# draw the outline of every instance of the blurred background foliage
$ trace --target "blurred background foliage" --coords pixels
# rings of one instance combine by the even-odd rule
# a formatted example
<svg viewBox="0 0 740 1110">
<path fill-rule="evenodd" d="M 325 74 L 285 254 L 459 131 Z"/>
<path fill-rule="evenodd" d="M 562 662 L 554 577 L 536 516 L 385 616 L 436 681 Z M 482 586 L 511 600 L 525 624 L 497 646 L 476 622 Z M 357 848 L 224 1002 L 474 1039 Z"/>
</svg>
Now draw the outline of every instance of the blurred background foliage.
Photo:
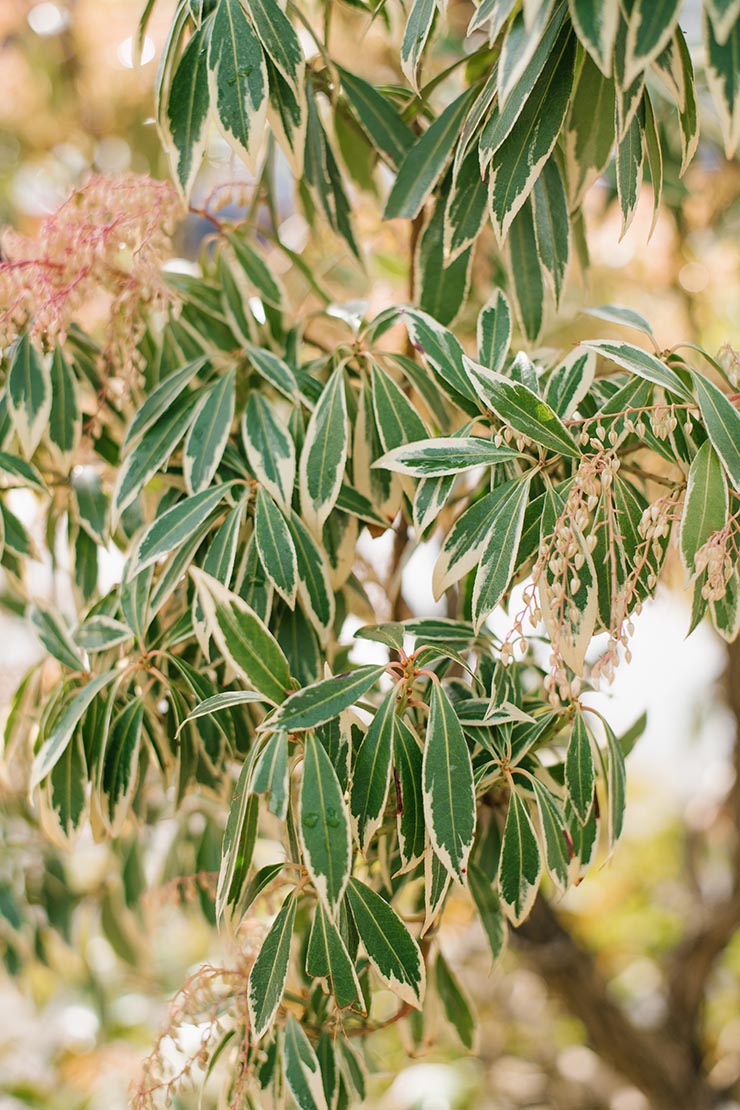
<svg viewBox="0 0 740 1110">
<path fill-rule="evenodd" d="M 0 1110 L 116 1110 L 129 1104 L 129 1090 L 159 1029 L 168 1027 L 168 1000 L 200 965 L 233 959 L 233 950 L 208 926 L 219 845 L 207 820 L 209 799 L 192 798 L 176 821 L 165 798 L 157 826 L 134 831 L 111 847 L 84 837 L 71 856 L 43 849 L 25 798 L 8 779 L 0 780 L 2 856 L 0 863 L 0 946 L 7 971 L 0 973 Z M 640 619 L 632 661 L 608 695 L 612 721 L 626 727 L 647 707 L 650 721 L 631 758 L 627 832 L 615 857 L 559 906 L 572 938 L 589 950 L 608 992 L 647 1038 L 670 1004 L 666 982 L 687 922 L 732 883 L 740 807 L 733 766 L 740 665 L 728 701 L 725 650 L 705 628 L 684 645 L 687 598 L 667 591 Z M 133 64 L 137 0 L 4 0 L 0 5 L 0 221 L 27 233 L 91 172 L 167 174 L 151 110 L 154 71 L 173 5 L 161 0 L 147 31 L 141 65 Z M 483 935 L 454 900 L 445 918 L 442 945 L 481 1016 L 481 1040 L 472 1053 L 457 1043 L 442 1014 L 429 1015 L 426 1035 L 437 1030 L 437 1045 L 402 1043 L 393 1028 L 377 1034 L 369 1049 L 375 1068 L 367 1104 L 380 1110 L 546 1110 L 646 1110 L 647 1098 L 589 1047 L 590 1030 L 556 998 L 541 963 L 516 946 L 491 973 Z M 571 281 L 564 308 L 545 336 L 553 347 L 605 329 L 577 312 L 584 304 L 619 303 L 635 307 L 652 320 L 660 344 L 692 339 L 732 360 L 740 297 L 740 165 L 726 162 L 703 90 L 702 145 L 684 180 L 678 178 L 679 151 L 666 169 L 665 203 L 650 241 L 651 204 L 647 195 L 628 234 L 621 241 L 614 183 L 608 174 L 588 194 L 587 218 L 592 264 L 587 286 Z M 405 297 L 406 226 L 400 221 L 381 224 L 372 198 L 358 192 L 353 199 L 360 237 L 368 244 L 366 272 L 332 250 L 308 260 L 337 299 L 371 298 L 371 313 Z M 706 978 L 701 1051 L 712 1086 L 730 1092 L 740 1079 L 740 933 L 736 934 Z M 250 180 L 214 134 L 198 186 L 197 210 L 223 182 L 245 187 L 223 193 L 233 216 L 248 199 Z M 4 705 L 38 650 L 23 623 L 4 616 L 0 625 L 0 699 Z M 362 43 L 369 71 L 398 80 L 390 36 L 380 17 Z M 34 929 L 19 929 L 12 876 L 24 872 L 28 892 L 57 907 L 54 923 L 37 914 Z M 292 202 L 287 177 L 281 197 L 281 237 L 294 251 L 316 251 Z M 178 1041 L 165 1038 L 161 1049 L 174 1068 L 199 1044 L 198 1015 L 183 1014 Z M 195 210 L 181 226 L 179 267 L 192 265 L 210 224 Z M 446 49 L 457 55 L 471 5 L 450 0 L 449 27 L 433 62 L 442 71 Z M 475 276 L 484 289 L 500 272 L 492 238 L 477 252 Z M 352 50 L 353 8 L 335 3 L 333 34 Z M 693 43 L 700 44 L 698 12 L 688 3 L 681 22 Z M 33 574 L 50 593 L 58 587 L 56 567 L 39 563 Z M 311 290 L 292 269 L 293 299 L 311 309 Z M 342 151 L 358 175 L 364 172 L 347 134 Z M 197 1094 L 171 1105 L 214 1107 L 207 1086 L 200 1105 Z M 284 257 L 276 251 L 269 262 L 284 270 Z M 728 1092 L 724 1108 L 739 1106 Z"/>
</svg>

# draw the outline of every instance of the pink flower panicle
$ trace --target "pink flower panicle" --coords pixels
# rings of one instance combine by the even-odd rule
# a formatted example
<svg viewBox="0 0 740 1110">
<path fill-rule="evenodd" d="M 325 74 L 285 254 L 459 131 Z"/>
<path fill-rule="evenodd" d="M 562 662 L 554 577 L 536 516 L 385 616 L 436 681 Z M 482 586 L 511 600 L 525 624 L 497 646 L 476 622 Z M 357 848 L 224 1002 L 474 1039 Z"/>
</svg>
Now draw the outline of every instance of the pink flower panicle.
<svg viewBox="0 0 740 1110">
<path fill-rule="evenodd" d="M 30 238 L 8 229 L 2 239 L 3 260 L 0 264 L 0 347 L 6 347 L 26 331 L 47 347 L 64 341 L 68 327 L 80 309 L 104 292 L 110 298 L 111 346 L 125 342 L 130 348 L 136 341 L 135 317 L 140 304 L 156 307 L 168 301 L 169 294 L 161 272 L 161 263 L 171 252 L 171 239 L 182 211 L 174 189 L 169 183 L 130 173 L 119 177 L 93 176 L 41 224 L 37 238 Z"/>
</svg>

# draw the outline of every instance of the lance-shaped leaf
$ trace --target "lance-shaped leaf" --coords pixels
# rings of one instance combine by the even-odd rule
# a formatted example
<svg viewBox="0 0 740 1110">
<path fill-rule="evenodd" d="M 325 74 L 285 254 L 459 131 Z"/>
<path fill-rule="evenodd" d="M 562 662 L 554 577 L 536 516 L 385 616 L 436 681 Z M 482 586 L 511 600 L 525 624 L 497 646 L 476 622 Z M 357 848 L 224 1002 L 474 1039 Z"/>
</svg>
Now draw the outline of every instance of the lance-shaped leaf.
<svg viewBox="0 0 740 1110">
<path fill-rule="evenodd" d="M 570 15 L 578 37 L 595 63 L 606 77 L 611 77 L 612 69 L 612 56 L 619 23 L 620 9 L 618 0 L 568 0 Z"/>
<path fill-rule="evenodd" d="M 421 440 L 428 435 L 427 429 L 412 404 L 397 383 L 376 364 L 371 363 L 371 374 L 373 407 L 378 434 L 384 450 L 389 451 L 410 441 Z"/>
<path fill-rule="evenodd" d="M 515 479 L 497 487 L 494 491 L 485 495 L 468 507 L 456 520 L 445 539 L 432 575 L 432 588 L 435 598 L 439 598 L 450 586 L 477 565 L 488 543 L 492 526 L 502 503 L 507 501 L 520 483 Z"/>
<path fill-rule="evenodd" d="M 349 444 L 349 434 L 344 379 L 344 367 L 340 365 L 336 368 L 323 390 L 310 419 L 300 459 L 299 475 L 302 515 L 309 526 L 318 534 L 336 502 L 343 479 Z"/>
<path fill-rule="evenodd" d="M 254 691 L 236 690 L 238 691 L 228 691 L 214 695 L 200 702 L 195 708 L 180 724 L 180 729 L 187 723 L 200 717 L 206 716 L 238 705 L 260 703 L 265 701 L 264 696 Z"/>
<path fill-rule="evenodd" d="M 294 607 L 298 584 L 297 556 L 289 528 L 281 511 L 271 497 L 261 487 L 257 492 L 254 535 L 263 569 L 275 588 L 291 609 Z"/>
<path fill-rule="evenodd" d="M 16 456 L 0 450 L 0 473 L 5 474 L 42 493 L 48 492 L 41 475 L 34 465 Z"/>
<path fill-rule="evenodd" d="M 644 379 L 650 381 L 689 402 L 693 401 L 692 395 L 675 371 L 660 361 L 653 355 L 643 349 L 627 343 L 611 340 L 582 342 L 582 346 L 594 351 L 609 360 Z"/>
<path fill-rule="evenodd" d="M 306 959 L 306 971 L 311 977 L 328 979 L 331 991 L 340 1009 L 351 1006 L 365 1012 L 363 996 L 355 968 L 341 935 L 320 901 L 316 907 L 308 943 Z"/>
<path fill-rule="evenodd" d="M 397 785 L 399 793 L 397 817 L 399 848 L 404 868 L 409 869 L 421 860 L 425 847 L 425 834 L 422 787 L 422 751 L 414 731 L 402 717 L 396 717 L 394 734 L 394 762 L 398 778 Z"/>
<path fill-rule="evenodd" d="M 423 758 L 423 793 L 425 821 L 434 852 L 451 876 L 461 883 L 465 884 L 468 858 L 472 847 L 476 821 L 476 806 L 472 767 L 469 749 L 459 721 L 450 701 L 440 682 L 434 682 L 431 689 L 430 708 Z"/>
<path fill-rule="evenodd" d="M 170 157 L 173 175 L 184 199 L 188 198 L 205 150 L 210 102 L 209 95 L 207 57 L 212 22 L 208 20 L 196 29 L 182 54 L 172 78 L 167 105 L 167 127 L 171 141 Z"/>
<path fill-rule="evenodd" d="M 473 149 L 466 157 L 457 173 L 453 176 L 452 185 L 446 203 L 444 219 L 444 252 L 446 260 L 451 261 L 456 258 L 477 239 L 486 218 L 488 187 L 482 176 L 477 152 Z"/>
<path fill-rule="evenodd" d="M 580 70 L 564 129 L 562 144 L 565 156 L 565 174 L 571 211 L 581 203 L 584 193 L 603 172 L 609 162 L 615 137 L 615 89 L 613 80 L 601 73 L 590 57 L 586 57 Z"/>
<path fill-rule="evenodd" d="M 326 641 L 334 620 L 335 610 L 335 600 L 330 580 L 326 557 L 323 550 L 317 544 L 307 527 L 298 515 L 291 510 L 288 523 L 296 552 L 298 572 L 298 594 L 307 617 L 317 633 L 322 643 Z"/>
<path fill-rule="evenodd" d="M 321 1069 L 316 1053 L 301 1026 L 291 1013 L 286 1022 L 284 1041 L 284 1061 L 285 1081 L 299 1110 L 328 1110 L 322 1079 Z"/>
<path fill-rule="evenodd" d="M 133 633 L 128 625 L 114 618 L 99 614 L 87 619 L 79 626 L 74 635 L 75 643 L 84 650 L 93 653 L 108 650 L 125 642 L 133 637 Z"/>
<path fill-rule="evenodd" d="M 403 316 L 411 343 L 422 354 L 442 383 L 446 391 L 458 405 L 475 416 L 480 412 L 477 394 L 466 369 L 464 352 L 459 342 L 449 329 L 441 325 L 427 313 L 407 305 L 403 310 Z M 417 374 L 412 380 L 421 389 L 425 379 Z M 410 373 L 412 367 L 416 370 L 415 364 L 406 362 L 403 367 Z M 425 394 L 428 403 L 433 404 L 431 397 Z"/>
<path fill-rule="evenodd" d="M 197 399 L 192 394 L 178 399 L 143 435 L 126 459 L 119 471 L 113 500 L 115 511 L 119 516 L 134 500 L 145 485 L 162 466 L 175 449 L 187 430 L 191 413 Z"/>
<path fill-rule="evenodd" d="M 256 291 L 262 301 L 278 309 L 282 309 L 285 299 L 285 293 L 279 278 L 272 273 L 262 257 L 244 237 L 235 231 L 225 236 L 247 284 Z M 295 383 L 289 383 L 289 397 L 295 389 Z"/>
<path fill-rule="evenodd" d="M 304 169 L 305 141 L 307 126 L 307 108 L 304 89 L 296 90 L 285 78 L 268 56 L 266 62 L 268 76 L 269 96 L 267 113 L 269 126 L 287 158 L 297 180 L 303 176 Z"/>
<path fill-rule="evenodd" d="M 370 962 L 377 973 L 390 989 L 403 1001 L 415 1007 L 420 1008 L 425 986 L 425 967 L 418 944 L 391 906 L 379 895 L 360 880 L 351 878 L 347 890 L 347 900 L 361 941 Z"/>
<path fill-rule="evenodd" d="M 315 95 L 310 95 L 308 101 L 307 133 L 305 150 L 304 179 L 312 188 L 313 195 L 322 209 L 331 228 L 344 239 L 355 257 L 360 258 L 360 253 L 352 228 L 350 203 L 345 190 L 342 176 L 332 149 L 328 141 L 319 113 Z"/>
<path fill-rule="evenodd" d="M 520 457 L 520 452 L 507 447 L 498 447 L 492 441 L 478 437 L 437 437 L 421 440 L 398 447 L 383 456 L 372 465 L 375 467 L 392 470 L 398 473 L 424 478 L 458 474 L 480 466 L 491 466 Z"/>
<path fill-rule="evenodd" d="M 64 620 L 60 614 L 47 605 L 38 602 L 31 607 L 29 614 L 29 619 L 34 626 L 43 645 L 59 662 L 75 671 L 81 671 L 83 667 L 83 661 L 78 648 Z"/>
<path fill-rule="evenodd" d="M 223 484 L 185 498 L 153 521 L 140 540 L 137 554 L 131 565 L 128 574 L 132 577 L 189 539 L 214 511 L 230 488 L 230 484 Z"/>
<path fill-rule="evenodd" d="M 126 818 L 137 783 L 139 755 L 143 717 L 143 699 L 137 698 L 123 709 L 112 722 L 105 742 L 100 783 L 100 806 L 101 814 L 111 836 L 118 836 Z"/>
<path fill-rule="evenodd" d="M 265 624 L 244 600 L 227 589 L 219 582 L 196 567 L 191 567 L 190 572 L 195 583 L 208 628 L 223 655 L 238 674 L 250 685 L 269 700 L 279 704 L 291 686 L 289 665 L 281 648 Z"/>
<path fill-rule="evenodd" d="M 232 368 L 213 385 L 199 404 L 184 444 L 183 453 L 183 471 L 187 487 L 191 493 L 197 493 L 209 486 L 217 470 L 229 438 L 235 403 L 235 372 Z"/>
<path fill-rule="evenodd" d="M 714 532 L 723 528 L 727 519 L 729 500 L 727 482 L 721 463 L 711 443 L 706 441 L 693 459 L 689 473 L 680 532 L 680 545 L 684 563 L 690 575 L 694 575 L 696 554 Z"/>
<path fill-rule="evenodd" d="M 388 160 L 393 168 L 397 169 L 409 149 L 413 146 L 415 139 L 413 131 L 403 120 L 391 102 L 374 86 L 349 71 L 340 68 L 339 71 L 344 92 L 359 122 L 375 146 Z"/>
<path fill-rule="evenodd" d="M 521 328 L 526 338 L 532 342 L 536 341 L 542 329 L 544 318 L 545 288 L 541 262 L 538 251 L 532 203 L 529 196 L 516 215 L 509 229 L 507 243 L 507 256 L 514 302 Z"/>
<path fill-rule="evenodd" d="M 303 92 L 304 84 L 303 78 L 305 66 L 303 50 L 293 25 L 275 0 L 246 0 L 246 5 L 252 17 L 254 28 L 266 53 L 298 97 Z"/>
<path fill-rule="evenodd" d="M 283 996 L 289 967 L 291 941 L 294 927 L 297 903 L 297 896 L 292 891 L 286 898 L 272 924 L 250 973 L 248 985 L 248 1004 L 251 1026 L 251 1036 L 258 1041 L 271 1025 Z"/>
<path fill-rule="evenodd" d="M 537 246 L 540 261 L 552 284 L 556 305 L 559 304 L 568 264 L 570 236 L 570 222 L 567 199 L 561 175 L 555 160 L 551 157 L 545 165 L 541 174 L 535 183 L 533 194 L 534 223 Z"/>
<path fill-rule="evenodd" d="M 573 85 L 576 41 L 566 26 L 507 138 L 495 152 L 491 161 L 491 180 L 490 203 L 493 223 L 500 240 L 504 239 L 515 216 L 527 198 L 552 151 L 564 122 Z"/>
<path fill-rule="evenodd" d="M 270 736 L 256 761 L 250 783 L 250 788 L 253 793 L 268 796 L 268 809 L 282 821 L 286 818 L 289 800 L 288 761 L 288 742 L 286 732 L 278 731 Z"/>
<path fill-rule="evenodd" d="M 249 462 L 259 481 L 272 496 L 284 506 L 288 506 L 291 500 L 296 467 L 295 444 L 285 426 L 267 400 L 256 391 L 252 391 L 249 396 L 242 426 L 244 444 Z"/>
<path fill-rule="evenodd" d="M 31 790 L 44 779 L 64 753 L 83 715 L 95 697 L 100 692 L 116 678 L 119 672 L 115 670 L 111 670 L 90 681 L 73 696 L 56 721 L 50 734 L 45 739 L 34 761 L 30 784 Z"/>
<path fill-rule="evenodd" d="M 81 736 L 77 734 L 49 775 L 46 789 L 42 788 L 40 795 L 42 825 L 53 841 L 68 849 L 72 847 L 84 823 L 88 809 L 87 785 L 88 775 L 84 747 Z"/>
<path fill-rule="evenodd" d="M 79 436 L 81 420 L 77 398 L 77 388 L 75 378 L 60 346 L 54 352 L 50 369 L 50 380 L 52 395 L 51 408 L 49 418 L 49 439 L 65 457 L 74 450 Z"/>
<path fill-rule="evenodd" d="M 406 23 L 401 49 L 401 65 L 404 73 L 414 89 L 418 92 L 418 72 L 425 47 L 430 36 L 436 12 L 437 5 L 436 0 L 414 0 L 413 4 Z"/>
<path fill-rule="evenodd" d="M 673 36 L 681 5 L 681 0 L 635 0 L 628 9 L 629 14 L 626 41 L 624 79 L 628 85 L 641 74 L 650 62 L 666 47 Z"/>
<path fill-rule="evenodd" d="M 289 731 L 305 731 L 331 720 L 356 703 L 375 683 L 386 668 L 381 666 L 362 666 L 350 672 L 319 681 L 291 694 L 263 726 L 271 729 L 280 728 Z"/>
<path fill-rule="evenodd" d="M 516 791 L 512 789 L 502 843 L 498 876 L 498 886 L 501 900 L 508 917 L 514 925 L 520 924 L 527 916 L 534 902 L 542 873 L 542 860 L 538 842 L 526 804 Z"/>
<path fill-rule="evenodd" d="M 566 754 L 565 767 L 565 783 L 572 806 L 579 822 L 584 825 L 591 811 L 594 799 L 595 774 L 591 738 L 582 715 L 578 713 L 575 718 Z"/>
<path fill-rule="evenodd" d="M 525 478 L 513 484 L 507 497 L 498 502 L 497 509 L 490 521 L 490 538 L 480 560 L 473 589 L 472 606 L 474 626 L 477 633 L 486 618 L 499 603 L 509 586 L 516 563 L 516 559 L 529 497 L 530 479 Z"/>
<path fill-rule="evenodd" d="M 444 325 L 450 325 L 458 316 L 466 299 L 472 272 L 472 248 L 470 244 L 463 247 L 453 259 L 447 259 L 444 243 L 446 212 L 446 199 L 448 176 L 440 187 L 440 192 L 416 249 L 416 294 L 422 309 Z"/>
<path fill-rule="evenodd" d="M 223 838 L 216 896 L 216 917 L 219 921 L 227 907 L 232 909 L 240 903 L 256 840 L 259 805 L 259 798 L 248 790 L 252 771 L 253 759 L 247 759 L 243 765 L 232 797 Z"/>
<path fill-rule="evenodd" d="M 7 378 L 6 393 L 13 424 L 24 454 L 27 458 L 33 454 L 47 428 L 52 404 L 52 391 L 49 366 L 34 347 L 28 334 L 24 334 L 16 344 Z"/>
<path fill-rule="evenodd" d="M 719 114 L 726 156 L 732 159 L 740 139 L 740 74 L 738 70 L 738 58 L 740 54 L 740 24 L 735 22 L 725 41 L 721 42 L 716 32 L 714 22 L 706 10 L 704 16 L 704 37 L 707 55 L 707 63 L 705 71 L 710 90 Z"/>
<path fill-rule="evenodd" d="M 351 845 L 349 821 L 342 790 L 335 771 L 324 746 L 317 739 L 312 731 L 305 738 L 303 778 L 301 789 L 299 829 L 305 864 L 314 886 L 330 917 L 334 920 L 348 881 L 351 867 Z"/>
<path fill-rule="evenodd" d="M 364 854 L 383 817 L 389 788 L 395 728 L 395 713 L 397 701 L 397 689 L 395 685 L 387 694 L 367 730 L 355 758 L 350 799 L 350 809 L 353 832 Z"/>
<path fill-rule="evenodd" d="M 469 1051 L 473 1050 L 476 1038 L 477 1024 L 472 1012 L 470 1004 L 458 982 L 439 951 L 435 963 L 435 976 L 437 991 L 441 999 L 446 1018 L 456 1031 L 462 1043 Z"/>
<path fill-rule="evenodd" d="M 211 103 L 215 110 L 218 124 L 223 136 L 236 153 L 253 171 L 264 134 L 268 88 L 265 62 L 261 47 L 239 0 L 219 0 L 213 21 L 208 52 L 208 84 Z"/>
<path fill-rule="evenodd" d="M 165 378 L 147 397 L 135 415 L 127 431 L 124 443 L 124 450 L 127 450 L 142 437 L 173 404 L 199 372 L 209 364 L 206 355 L 191 361 Z"/>
<path fill-rule="evenodd" d="M 475 88 L 469 88 L 447 107 L 407 153 L 402 163 L 387 202 L 384 214 L 385 219 L 403 217 L 412 219 L 416 217 L 444 170 L 455 146 L 461 125 L 474 96 Z"/>
<path fill-rule="evenodd" d="M 282 359 L 271 351 L 250 344 L 247 351 L 252 366 L 260 376 L 288 399 L 294 401 L 298 390 L 298 385 L 293 372 L 289 365 Z"/>
<path fill-rule="evenodd" d="M 623 217 L 622 236 L 627 232 L 636 211 L 643 177 L 644 152 L 643 131 L 644 109 L 641 105 L 632 117 L 618 145 L 616 155 L 617 189 Z"/>
<path fill-rule="evenodd" d="M 503 291 L 499 289 L 494 292 L 489 300 L 481 310 L 477 322 L 478 361 L 492 372 L 499 373 L 503 370 L 509 350 L 512 330 L 511 313 L 509 304 Z"/>
<path fill-rule="evenodd" d="M 421 933 L 422 938 L 437 921 L 442 911 L 451 883 L 451 877 L 444 865 L 433 850 L 430 842 L 427 836 L 424 855 L 424 901 L 425 915 Z"/>
<path fill-rule="evenodd" d="M 740 490 L 740 415 L 725 395 L 711 382 L 702 375 L 694 373 L 693 378 L 700 409 L 710 440 L 721 460 L 736 490 Z"/>
<path fill-rule="evenodd" d="M 500 900 L 494 887 L 485 874 L 475 863 L 470 862 L 468 873 L 468 885 L 491 950 L 493 961 L 497 961 L 502 953 L 507 939 L 507 929 L 506 918 L 502 912 Z"/>
<path fill-rule="evenodd" d="M 570 855 L 565 829 L 565 819 L 559 802 L 548 788 L 533 775 L 529 780 L 536 799 L 545 851 L 545 860 L 548 873 L 557 887 L 564 891 L 568 882 Z"/>
<path fill-rule="evenodd" d="M 705 8 L 711 20 L 716 39 L 721 44 L 726 43 L 736 22 L 740 17 L 740 0 L 705 0 Z"/>
<path fill-rule="evenodd" d="M 580 458 L 581 452 L 570 433 L 553 409 L 535 393 L 522 383 L 488 371 L 484 368 L 470 363 L 482 399 L 504 423 L 546 449 L 574 458 Z"/>
</svg>

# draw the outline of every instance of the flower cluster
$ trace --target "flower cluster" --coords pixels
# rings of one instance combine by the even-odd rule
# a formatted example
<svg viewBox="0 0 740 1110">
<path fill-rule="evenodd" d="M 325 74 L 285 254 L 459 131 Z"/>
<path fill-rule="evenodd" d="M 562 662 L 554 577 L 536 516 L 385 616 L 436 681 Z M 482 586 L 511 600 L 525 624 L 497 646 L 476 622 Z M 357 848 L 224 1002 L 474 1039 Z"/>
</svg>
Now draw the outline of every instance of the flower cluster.
<svg viewBox="0 0 740 1110">
<path fill-rule="evenodd" d="M 181 212 L 174 189 L 168 183 L 156 181 L 145 175 L 127 174 L 117 178 L 94 176 L 42 222 L 37 239 L 33 239 L 8 230 L 2 240 L 3 259 L 0 266 L 0 346 L 8 347 L 26 329 L 48 348 L 64 341 L 68 327 L 78 312 L 102 293 L 110 297 L 111 347 L 120 336 L 120 347 L 130 349 L 136 340 L 133 326 L 140 304 L 163 305 L 169 295 L 161 271 L 161 261 L 170 254 L 171 239 Z"/>
<path fill-rule="evenodd" d="M 696 573 L 701 576 L 706 571 L 706 578 L 701 589 L 702 598 L 711 602 L 722 600 L 726 595 L 728 583 L 732 577 L 738 554 L 737 545 L 736 518 L 732 517 L 722 529 L 714 532 L 696 553 L 695 562 Z"/>
</svg>

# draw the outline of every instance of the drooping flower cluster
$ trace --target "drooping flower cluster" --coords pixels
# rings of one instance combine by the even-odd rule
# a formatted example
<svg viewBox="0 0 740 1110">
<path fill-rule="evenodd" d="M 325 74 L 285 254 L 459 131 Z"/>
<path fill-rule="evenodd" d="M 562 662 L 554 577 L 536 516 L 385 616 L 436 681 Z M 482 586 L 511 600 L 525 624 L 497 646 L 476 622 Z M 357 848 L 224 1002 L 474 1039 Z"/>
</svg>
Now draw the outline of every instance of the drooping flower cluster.
<svg viewBox="0 0 740 1110">
<path fill-rule="evenodd" d="M 25 330 L 47 347 L 64 341 L 68 327 L 83 306 L 104 294 L 110 298 L 110 342 L 114 347 L 116 335 L 125 338 L 127 348 L 132 346 L 132 329 L 137 310 L 143 303 L 155 306 L 164 302 L 168 295 L 160 263 L 171 253 L 171 239 L 182 211 L 173 186 L 144 175 L 128 174 L 118 177 L 93 176 L 41 224 L 37 238 L 30 238 L 9 230 L 3 235 L 0 268 L 0 346 L 7 347 Z"/>
<path fill-rule="evenodd" d="M 695 559 L 696 573 L 701 576 L 706 570 L 706 579 L 702 586 L 701 592 L 704 599 L 711 602 L 719 601 L 725 597 L 728 584 L 733 575 L 738 553 L 738 525 L 737 516 L 733 516 L 722 529 L 714 532 L 697 552 Z"/>
</svg>

